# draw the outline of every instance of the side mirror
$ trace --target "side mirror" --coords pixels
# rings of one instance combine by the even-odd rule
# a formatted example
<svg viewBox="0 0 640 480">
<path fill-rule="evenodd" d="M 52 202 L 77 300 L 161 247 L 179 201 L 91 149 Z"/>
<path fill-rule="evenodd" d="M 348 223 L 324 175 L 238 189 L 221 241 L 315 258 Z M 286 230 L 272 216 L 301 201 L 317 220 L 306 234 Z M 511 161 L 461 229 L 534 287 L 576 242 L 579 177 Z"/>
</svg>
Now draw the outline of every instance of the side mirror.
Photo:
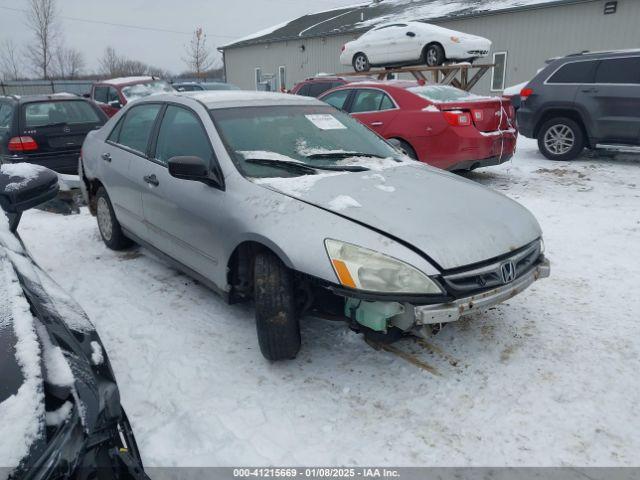
<svg viewBox="0 0 640 480">
<path fill-rule="evenodd" d="M 208 185 L 221 186 L 221 182 L 216 177 L 216 175 L 211 174 L 207 165 L 202 158 L 194 156 L 177 156 L 169 159 L 168 164 L 168 170 L 170 175 L 176 178 L 186 180 L 199 181 Z"/>
<path fill-rule="evenodd" d="M 53 199 L 57 196 L 59 189 L 57 174 L 45 167 L 25 163 L 5 164 L 0 166 L 0 206 L 9 216 L 11 231 L 16 231 L 22 212 Z"/>
<path fill-rule="evenodd" d="M 410 31 L 405 34 L 409 37 L 414 37 L 417 35 L 413 32 Z"/>
<path fill-rule="evenodd" d="M 120 109 L 122 106 L 119 100 L 115 100 L 108 102 L 108 105 L 113 108 L 118 109 Z"/>
</svg>

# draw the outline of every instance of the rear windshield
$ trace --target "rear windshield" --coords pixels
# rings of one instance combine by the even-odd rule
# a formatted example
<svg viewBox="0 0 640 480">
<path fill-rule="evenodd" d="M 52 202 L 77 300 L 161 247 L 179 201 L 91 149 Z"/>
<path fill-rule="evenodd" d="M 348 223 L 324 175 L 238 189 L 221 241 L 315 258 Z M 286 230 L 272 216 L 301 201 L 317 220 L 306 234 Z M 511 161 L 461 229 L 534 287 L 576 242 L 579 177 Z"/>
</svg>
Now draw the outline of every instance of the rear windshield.
<svg viewBox="0 0 640 480">
<path fill-rule="evenodd" d="M 122 88 L 122 92 L 126 99 L 129 101 L 155 94 L 158 94 L 175 92 L 175 89 L 168 83 L 161 80 L 154 81 L 128 86 Z"/>
<path fill-rule="evenodd" d="M 436 85 L 427 85 L 408 88 L 409 91 L 430 101 L 444 103 L 449 102 L 470 101 L 487 99 L 487 97 L 482 97 L 450 86 Z"/>
<path fill-rule="evenodd" d="M 40 127 L 53 125 L 66 124 L 70 125 L 75 124 L 99 124 L 103 123 L 99 115 L 89 103 L 81 100 L 73 100 L 69 101 L 56 101 L 32 103 L 25 104 L 23 108 L 26 128 Z"/>
</svg>

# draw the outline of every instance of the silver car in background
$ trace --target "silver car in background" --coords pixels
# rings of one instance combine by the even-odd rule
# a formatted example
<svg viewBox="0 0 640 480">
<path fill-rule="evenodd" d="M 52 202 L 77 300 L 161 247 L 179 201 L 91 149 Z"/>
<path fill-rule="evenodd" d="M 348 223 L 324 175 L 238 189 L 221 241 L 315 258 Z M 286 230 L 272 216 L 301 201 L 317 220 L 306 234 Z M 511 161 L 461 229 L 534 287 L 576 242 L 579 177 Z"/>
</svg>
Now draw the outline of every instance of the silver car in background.
<svg viewBox="0 0 640 480">
<path fill-rule="evenodd" d="M 254 301 L 258 336 L 262 354 L 270 360 L 295 358 L 300 346 L 299 318 L 306 314 L 339 316 L 349 322 L 353 328 L 378 341 L 390 341 L 406 334 L 428 335 L 433 325 L 450 322 L 515 296 L 539 278 L 549 276 L 549 264 L 544 255 L 541 229 L 533 216 L 521 205 L 476 183 L 411 160 L 354 119 L 313 98 L 281 94 L 237 91 L 233 92 L 199 92 L 153 96 L 131 104 L 85 140 L 80 167 L 86 196 L 106 246 L 120 250 L 135 242 L 150 249 L 186 273 L 222 294 L 229 302 Z"/>
</svg>

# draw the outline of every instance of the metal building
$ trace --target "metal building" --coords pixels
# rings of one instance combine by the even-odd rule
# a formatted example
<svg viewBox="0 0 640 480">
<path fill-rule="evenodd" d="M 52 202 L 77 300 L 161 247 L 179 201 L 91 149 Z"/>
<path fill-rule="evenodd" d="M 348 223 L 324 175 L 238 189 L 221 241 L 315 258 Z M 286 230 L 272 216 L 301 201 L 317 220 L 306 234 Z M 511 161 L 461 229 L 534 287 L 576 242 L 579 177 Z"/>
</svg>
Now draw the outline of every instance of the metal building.
<svg viewBox="0 0 640 480">
<path fill-rule="evenodd" d="M 547 59 L 576 52 L 640 47 L 640 0 L 504 0 L 500 2 L 488 2 L 484 0 L 458 0 L 452 3 L 441 0 L 374 0 L 370 5 L 338 9 L 307 15 L 219 48 L 223 52 L 226 80 L 244 89 L 270 89 L 291 88 L 296 82 L 319 73 L 335 73 L 351 69 L 339 64 L 339 55 L 343 44 L 357 37 L 377 23 L 389 21 L 422 20 L 448 28 L 486 37 L 493 41 L 493 50 L 484 63 L 497 63 L 495 67 L 473 89 L 478 93 L 501 92 L 504 88 L 529 80 Z"/>
</svg>

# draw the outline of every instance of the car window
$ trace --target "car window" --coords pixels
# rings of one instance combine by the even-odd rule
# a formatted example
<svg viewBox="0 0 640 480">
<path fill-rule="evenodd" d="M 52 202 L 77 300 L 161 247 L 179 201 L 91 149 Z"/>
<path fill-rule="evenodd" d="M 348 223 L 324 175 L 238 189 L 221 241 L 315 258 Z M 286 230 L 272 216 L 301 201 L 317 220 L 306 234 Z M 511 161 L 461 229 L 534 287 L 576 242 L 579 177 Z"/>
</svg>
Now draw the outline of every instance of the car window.
<svg viewBox="0 0 640 480">
<path fill-rule="evenodd" d="M 66 124 L 70 125 L 79 124 L 98 124 L 103 122 L 96 111 L 88 102 L 81 100 L 71 100 L 69 101 L 54 101 L 48 102 L 28 103 L 23 105 L 23 112 L 26 128 L 44 127 L 56 124 Z"/>
<path fill-rule="evenodd" d="M 13 109 L 11 105 L 4 103 L 0 104 L 0 130 L 10 130 L 11 126 L 13 114 Z"/>
<path fill-rule="evenodd" d="M 107 104 L 108 103 L 116 101 L 120 103 L 120 99 L 118 93 L 116 89 L 112 87 L 109 87 L 108 92 Z"/>
<path fill-rule="evenodd" d="M 165 165 L 170 158 L 178 156 L 194 156 L 199 157 L 209 164 L 213 156 L 213 152 L 208 136 L 201 123 L 194 113 L 184 108 L 173 106 L 169 106 L 166 111 L 160 128 L 156 145 L 156 159 Z"/>
<path fill-rule="evenodd" d="M 309 92 L 308 96 L 315 97 L 317 98 L 318 96 L 332 88 L 332 82 L 317 82 L 310 85 Z"/>
<path fill-rule="evenodd" d="M 344 106 L 349 94 L 353 90 L 347 89 L 341 90 L 331 93 L 321 100 L 343 111 Z"/>
<path fill-rule="evenodd" d="M 158 80 L 141 83 L 128 86 L 122 88 L 122 95 L 129 101 L 155 94 L 158 94 L 175 92 L 175 90 L 167 81 Z"/>
<path fill-rule="evenodd" d="M 305 96 L 309 96 L 309 92 L 310 86 L 307 82 L 307 84 L 305 84 L 298 90 L 297 94 L 300 95 Z"/>
<path fill-rule="evenodd" d="M 579 84 L 589 83 L 593 83 L 594 79 L 595 67 L 597 63 L 596 61 L 581 61 L 566 64 L 554 73 L 547 81 L 547 83 Z"/>
<path fill-rule="evenodd" d="M 385 93 L 379 90 L 362 89 L 357 91 L 355 98 L 350 111 L 352 113 L 357 113 L 370 112 L 389 109 L 394 107 L 393 103 Z"/>
<path fill-rule="evenodd" d="M 640 84 L 640 57 L 631 57 L 629 58 L 619 58 L 602 60 L 599 64 L 596 71 L 595 82 L 603 84 Z"/>
<path fill-rule="evenodd" d="M 98 86 L 94 88 L 94 100 L 101 103 L 107 103 L 108 93 L 108 87 L 104 86 Z"/>
<path fill-rule="evenodd" d="M 117 143 L 132 149 L 137 152 L 146 153 L 149 139 L 155 120 L 162 105 L 156 104 L 146 104 L 131 108 L 127 113 L 122 123 Z"/>
</svg>

